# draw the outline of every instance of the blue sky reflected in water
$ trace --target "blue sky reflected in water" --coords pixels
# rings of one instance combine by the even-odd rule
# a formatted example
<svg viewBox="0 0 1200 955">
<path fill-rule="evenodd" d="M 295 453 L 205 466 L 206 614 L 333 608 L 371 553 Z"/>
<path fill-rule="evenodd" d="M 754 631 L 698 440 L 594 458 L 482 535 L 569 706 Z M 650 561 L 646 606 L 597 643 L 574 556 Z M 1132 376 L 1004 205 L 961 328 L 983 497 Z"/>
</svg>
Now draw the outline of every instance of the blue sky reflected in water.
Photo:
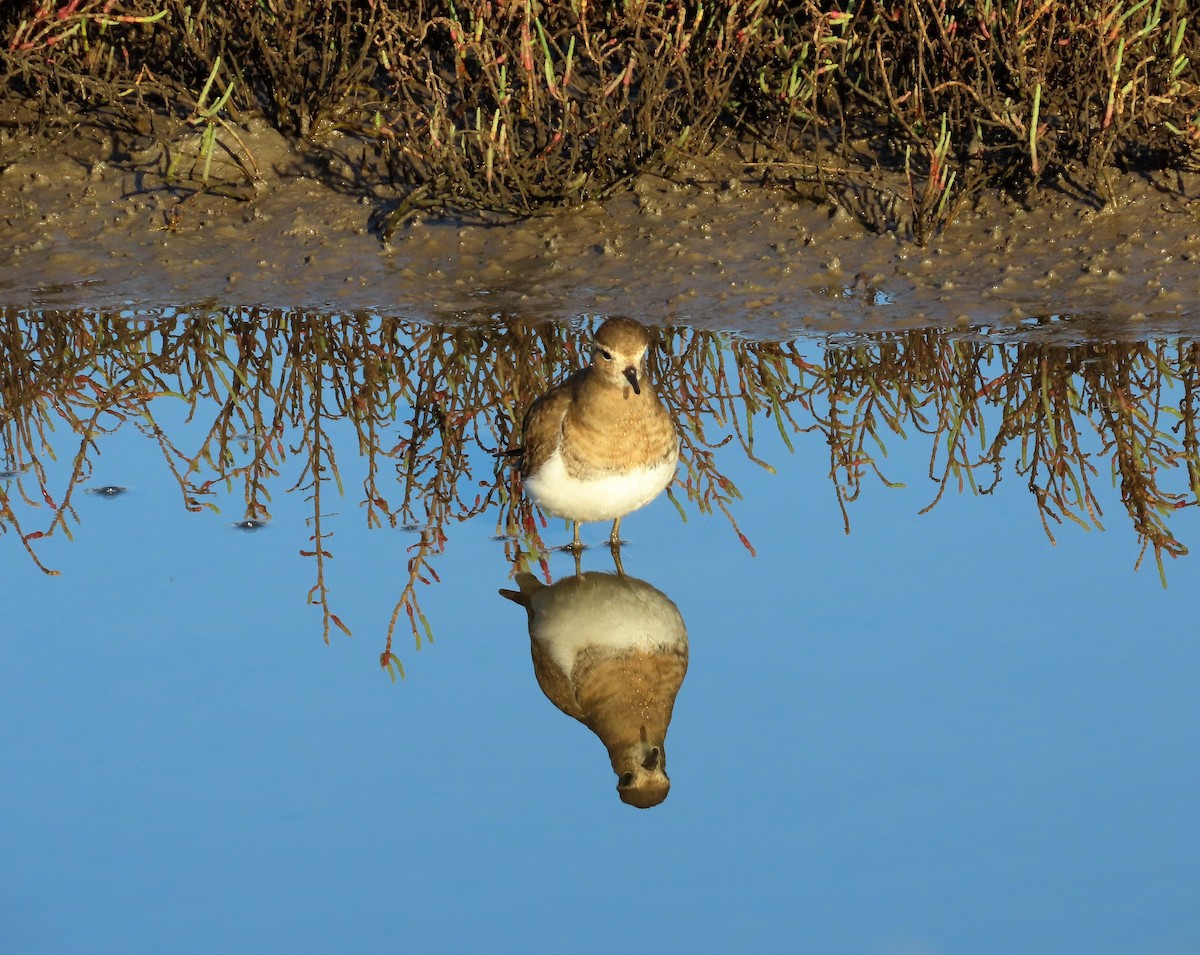
<svg viewBox="0 0 1200 955">
<path fill-rule="evenodd" d="M 423 603 L 438 640 L 418 653 L 401 631 L 396 643 L 409 677 L 393 686 L 377 666 L 387 620 L 399 593 L 410 532 L 364 530 L 350 444 L 339 451 L 348 495 L 324 508 L 333 521 L 332 604 L 356 635 L 321 643 L 319 613 L 304 602 L 313 580 L 304 499 L 275 482 L 272 526 L 255 534 L 231 529 L 240 509 L 190 515 L 150 439 L 128 427 L 101 442 L 94 483 L 130 486 L 120 498 L 78 495 L 76 541 L 44 541 L 39 554 L 61 577 L 43 577 L 8 534 L 0 546 L 6 638 L 1 642 L 0 951 L 17 953 L 314 952 L 398 949 L 425 952 L 797 951 L 915 955 L 927 953 L 1186 953 L 1200 948 L 1200 837 L 1196 825 L 1200 594 L 1195 556 L 1168 562 L 1165 592 L 1152 565 L 1132 572 L 1137 543 L 1112 492 L 1105 495 L 1107 533 L 1064 527 L 1051 547 L 1026 490 L 1010 476 L 990 498 L 949 495 L 925 517 L 927 445 L 891 440 L 888 474 L 909 488 L 866 486 L 846 537 L 827 476 L 828 452 L 820 435 L 801 435 L 791 456 L 761 428 L 761 453 L 780 470 L 772 477 L 729 451 L 721 462 L 746 495 L 735 513 L 760 555 L 751 559 L 721 516 L 681 520 L 665 499 L 625 521 L 625 569 L 673 598 L 690 628 L 691 662 L 666 743 L 673 788 L 665 804 L 644 813 L 620 804 L 602 744 L 543 698 L 534 681 L 523 612 L 497 595 L 509 572 L 490 516 L 454 527 Z M 1191 509 L 1172 519 L 1182 541 L 1200 546 L 1200 523 Z M 606 548 L 586 552 L 585 569 L 612 569 Z M 548 536 L 561 544 L 570 532 L 553 522 Z M 598 544 L 608 531 L 596 524 L 583 537 Z M 570 572 L 569 558 L 555 556 L 555 576 Z"/>
</svg>

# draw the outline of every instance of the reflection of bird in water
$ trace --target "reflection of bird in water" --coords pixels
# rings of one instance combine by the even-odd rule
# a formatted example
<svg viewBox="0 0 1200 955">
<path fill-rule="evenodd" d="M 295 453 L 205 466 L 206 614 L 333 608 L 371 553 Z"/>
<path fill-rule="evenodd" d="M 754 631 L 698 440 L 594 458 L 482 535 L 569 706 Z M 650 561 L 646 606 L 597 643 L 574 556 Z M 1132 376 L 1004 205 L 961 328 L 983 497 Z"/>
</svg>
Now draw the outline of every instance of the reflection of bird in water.
<svg viewBox="0 0 1200 955">
<path fill-rule="evenodd" d="M 526 414 L 523 426 L 523 452 L 521 470 L 528 496 L 546 513 L 572 520 L 574 528 L 573 549 L 580 550 L 579 522 L 613 520 L 610 542 L 618 546 L 620 518 L 650 502 L 672 481 L 678 459 L 678 437 L 674 425 L 647 376 L 646 360 L 650 340 L 644 327 L 627 317 L 605 320 L 595 335 L 591 366 L 579 371 L 535 401 Z"/>
<path fill-rule="evenodd" d="M 524 571 L 515 577 L 520 591 L 500 590 L 501 594 L 527 609 L 535 675 L 544 693 L 560 710 L 584 723 L 605 745 L 618 780 L 618 792 L 622 801 L 644 809 L 664 801 L 669 790 L 664 744 L 676 696 L 688 667 L 688 643 L 685 625 L 676 605 L 652 585 L 628 576 L 591 572 L 565 578 L 548 587 Z"/>
</svg>

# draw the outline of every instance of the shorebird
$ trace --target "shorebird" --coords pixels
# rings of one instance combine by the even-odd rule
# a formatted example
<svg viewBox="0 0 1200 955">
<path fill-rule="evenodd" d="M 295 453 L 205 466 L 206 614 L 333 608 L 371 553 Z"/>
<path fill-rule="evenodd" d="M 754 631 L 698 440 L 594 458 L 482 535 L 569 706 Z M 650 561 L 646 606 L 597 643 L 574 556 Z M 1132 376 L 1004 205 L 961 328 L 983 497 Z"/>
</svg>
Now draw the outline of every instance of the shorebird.
<svg viewBox="0 0 1200 955">
<path fill-rule="evenodd" d="M 543 512 L 573 521 L 573 550 L 580 551 L 579 523 L 613 520 L 610 545 L 619 547 L 620 518 L 652 501 L 672 480 L 678 460 L 679 439 L 676 428 L 647 375 L 646 364 L 649 340 L 645 327 L 630 318 L 612 318 L 602 324 L 595 335 L 591 363 L 536 400 L 524 416 L 521 472 L 528 495 Z"/>
<path fill-rule="evenodd" d="M 527 611 L 534 673 L 543 692 L 558 709 L 582 722 L 599 737 L 607 749 L 622 802 L 645 809 L 663 802 L 671 786 L 666 771 L 665 741 L 675 700 L 688 666 L 688 642 L 685 624 L 674 602 L 644 580 L 594 571 L 566 577 L 547 587 L 526 571 L 515 576 L 519 591 L 501 590 L 501 595 L 523 606 Z"/>
</svg>

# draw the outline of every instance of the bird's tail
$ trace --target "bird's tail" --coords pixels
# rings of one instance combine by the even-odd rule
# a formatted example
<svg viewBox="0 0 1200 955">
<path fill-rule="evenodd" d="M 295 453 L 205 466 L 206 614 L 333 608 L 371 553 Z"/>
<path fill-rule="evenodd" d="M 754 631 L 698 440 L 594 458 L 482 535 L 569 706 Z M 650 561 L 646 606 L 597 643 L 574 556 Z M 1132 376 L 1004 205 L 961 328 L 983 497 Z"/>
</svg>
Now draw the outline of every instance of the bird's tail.
<svg viewBox="0 0 1200 955">
<path fill-rule="evenodd" d="M 532 599 L 545 585 L 538 581 L 534 575 L 525 571 L 515 574 L 515 580 L 520 590 L 499 589 L 499 594 L 529 610 L 531 605 Z"/>
</svg>

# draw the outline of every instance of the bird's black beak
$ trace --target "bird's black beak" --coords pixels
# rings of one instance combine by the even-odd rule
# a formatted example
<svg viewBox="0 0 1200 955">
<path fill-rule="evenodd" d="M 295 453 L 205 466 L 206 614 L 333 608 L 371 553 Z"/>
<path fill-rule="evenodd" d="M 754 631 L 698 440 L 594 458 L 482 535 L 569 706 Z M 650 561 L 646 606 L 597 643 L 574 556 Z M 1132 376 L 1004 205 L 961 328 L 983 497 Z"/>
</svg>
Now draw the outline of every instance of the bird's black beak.
<svg viewBox="0 0 1200 955">
<path fill-rule="evenodd" d="M 640 387 L 638 381 L 637 369 L 633 365 L 624 370 L 623 374 L 630 383 L 633 390 L 636 395 L 640 395 Z"/>
</svg>

